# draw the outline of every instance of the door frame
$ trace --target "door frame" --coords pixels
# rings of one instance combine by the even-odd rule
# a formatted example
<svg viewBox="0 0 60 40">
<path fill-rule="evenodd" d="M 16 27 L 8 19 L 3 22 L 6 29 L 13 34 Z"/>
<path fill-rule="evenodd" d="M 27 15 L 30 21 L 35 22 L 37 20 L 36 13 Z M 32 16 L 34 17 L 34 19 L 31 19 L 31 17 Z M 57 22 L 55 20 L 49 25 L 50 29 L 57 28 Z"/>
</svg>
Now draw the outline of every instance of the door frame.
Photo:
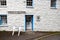
<svg viewBox="0 0 60 40">
<path fill-rule="evenodd" d="M 24 29 L 25 29 L 24 31 L 26 32 L 26 20 L 26 16 L 32 16 L 32 32 L 34 29 L 34 15 L 25 15 L 25 20 L 24 18 L 25 22 L 24 21 L 25 25 Z"/>
</svg>

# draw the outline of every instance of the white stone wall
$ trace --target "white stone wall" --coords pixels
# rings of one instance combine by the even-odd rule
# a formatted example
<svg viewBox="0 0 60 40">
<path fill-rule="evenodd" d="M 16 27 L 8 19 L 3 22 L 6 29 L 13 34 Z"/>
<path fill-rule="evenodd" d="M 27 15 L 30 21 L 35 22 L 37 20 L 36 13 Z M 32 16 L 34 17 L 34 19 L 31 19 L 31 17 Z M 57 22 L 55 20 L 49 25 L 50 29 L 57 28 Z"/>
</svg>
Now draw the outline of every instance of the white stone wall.
<svg viewBox="0 0 60 40">
<path fill-rule="evenodd" d="M 20 13 L 20 15 L 16 14 L 18 15 L 14 14 L 8 14 L 8 11 L 26 11 L 26 15 L 34 15 L 34 31 L 60 31 L 60 0 L 57 0 L 57 5 L 56 9 L 52 9 L 50 6 L 50 0 L 40 0 L 36 1 L 38 0 L 32 0 L 34 1 L 33 6 L 33 8 L 26 8 L 26 0 L 7 0 L 7 8 L 4 8 L 0 9 L 1 10 L 3 11 L 0 11 L 0 13 L 6 13 L 8 17 L 8 28 L 7 26 L 8 30 L 12 30 L 12 28 L 10 27 L 17 25 L 15 26 L 20 25 L 18 26 L 22 25 L 20 26 L 25 26 L 24 23 L 24 17 L 26 16 L 22 15 L 22 17 Z M 40 18 L 40 22 L 35 21 L 38 20 L 36 18 L 39 14 Z M 1 31 L 2 29 L 3 28 L 6 30 L 7 30 L 7 29 L 3 27 L 2 28 L 0 28 Z M 17 20 L 18 18 L 18 22 Z"/>
<path fill-rule="evenodd" d="M 60 10 L 60 3 L 59 4 L 60 0 L 57 0 L 57 9 L 51 9 L 51 7 L 50 7 L 50 1 L 49 0 L 45 0 L 44 1 L 42 0 L 40 1 L 41 3 L 39 3 L 40 5 L 38 7 L 39 8 L 38 10 L 39 10 L 39 13 L 41 18 L 40 23 L 39 22 L 37 23 L 37 22 L 35 22 L 36 24 L 35 24 L 35 31 L 60 31 L 60 21 L 59 20 L 60 20 L 60 16 L 59 16 L 60 15 L 60 11 L 59 10 Z M 37 14 L 38 15 L 38 14 Z M 35 20 L 36 20 L 36 19 Z M 39 25 L 39 26 L 38 26 Z M 38 27 L 37 26 L 38 26 Z"/>
</svg>

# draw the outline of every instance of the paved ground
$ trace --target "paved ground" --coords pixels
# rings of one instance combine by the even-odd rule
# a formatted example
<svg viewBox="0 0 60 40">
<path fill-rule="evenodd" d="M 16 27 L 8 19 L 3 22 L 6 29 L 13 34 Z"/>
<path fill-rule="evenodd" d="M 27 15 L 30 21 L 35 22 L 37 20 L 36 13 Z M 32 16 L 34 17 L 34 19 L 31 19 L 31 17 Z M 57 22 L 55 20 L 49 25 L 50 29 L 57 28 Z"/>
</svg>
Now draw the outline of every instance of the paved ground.
<svg viewBox="0 0 60 40">
<path fill-rule="evenodd" d="M 39 37 L 34 39 L 35 40 L 60 40 L 60 32 L 53 32 L 55 33 L 50 33 L 46 35 L 42 36 Z"/>
<path fill-rule="evenodd" d="M 48 37 L 46 37 L 39 40 L 60 40 L 60 33 L 59 35 L 55 35 Z"/>
<path fill-rule="evenodd" d="M 14 36 L 10 35 L 13 33 L 11 32 L 0 32 L 0 40 L 35 40 L 35 39 L 40 37 L 43 36 L 51 34 L 52 33 L 40 32 L 26 32 L 24 33 L 23 31 L 19 37 L 18 38 L 17 31 Z M 60 40 L 60 34 L 56 35 L 48 37 L 43 38 L 42 40 L 50 40 L 48 39 L 53 40 Z"/>
</svg>

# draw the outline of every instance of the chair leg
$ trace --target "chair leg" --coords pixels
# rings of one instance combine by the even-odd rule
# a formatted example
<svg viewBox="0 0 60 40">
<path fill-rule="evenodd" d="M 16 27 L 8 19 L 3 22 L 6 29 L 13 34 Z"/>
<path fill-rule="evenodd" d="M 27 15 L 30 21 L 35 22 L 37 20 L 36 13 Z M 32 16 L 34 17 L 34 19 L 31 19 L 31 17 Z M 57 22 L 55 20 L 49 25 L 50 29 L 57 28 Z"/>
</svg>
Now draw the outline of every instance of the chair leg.
<svg viewBox="0 0 60 40">
<path fill-rule="evenodd" d="M 14 35 L 15 29 L 15 25 L 13 28 L 12 37 Z"/>
<path fill-rule="evenodd" d="M 18 34 L 19 37 L 21 31 L 21 27 L 19 27 Z"/>
<path fill-rule="evenodd" d="M 18 31 L 18 37 L 20 35 L 20 31 Z"/>
<path fill-rule="evenodd" d="M 14 34 L 14 30 L 12 33 L 12 37 Z"/>
</svg>

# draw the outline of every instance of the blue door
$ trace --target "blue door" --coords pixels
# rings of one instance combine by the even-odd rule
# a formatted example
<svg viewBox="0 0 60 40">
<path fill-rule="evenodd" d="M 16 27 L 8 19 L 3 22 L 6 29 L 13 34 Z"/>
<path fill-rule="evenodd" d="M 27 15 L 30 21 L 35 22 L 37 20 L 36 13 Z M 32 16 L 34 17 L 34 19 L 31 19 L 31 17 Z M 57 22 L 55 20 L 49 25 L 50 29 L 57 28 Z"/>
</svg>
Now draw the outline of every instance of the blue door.
<svg viewBox="0 0 60 40">
<path fill-rule="evenodd" d="M 25 31 L 30 31 L 28 30 L 32 31 L 31 30 L 33 31 L 33 15 L 25 15 Z"/>
</svg>

